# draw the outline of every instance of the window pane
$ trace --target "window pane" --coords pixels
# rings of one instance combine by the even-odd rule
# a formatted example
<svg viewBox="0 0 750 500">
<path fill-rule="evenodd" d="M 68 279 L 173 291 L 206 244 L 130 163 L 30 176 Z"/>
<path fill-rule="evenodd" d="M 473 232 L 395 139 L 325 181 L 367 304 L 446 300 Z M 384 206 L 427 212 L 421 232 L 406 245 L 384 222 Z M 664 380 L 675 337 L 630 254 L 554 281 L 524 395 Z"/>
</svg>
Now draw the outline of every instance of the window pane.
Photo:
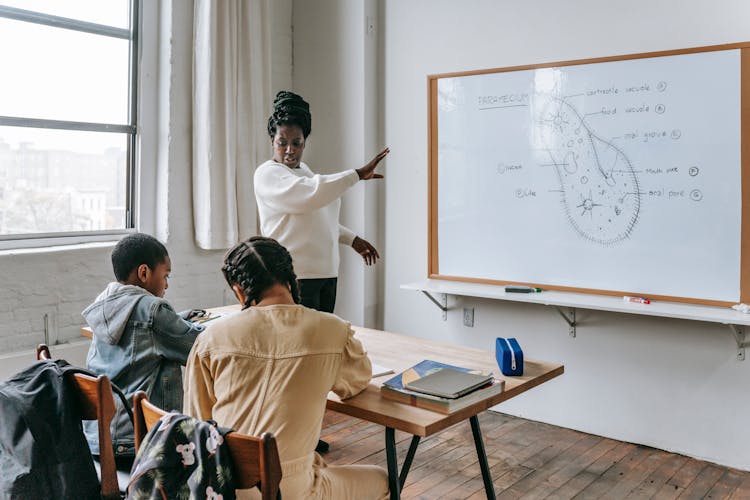
<svg viewBox="0 0 750 500">
<path fill-rule="evenodd" d="M 126 124 L 128 107 L 128 57 L 129 41 L 120 39 L 0 18 L 0 46 L 5 48 L 0 54 L 0 66 L 4 70 L 0 82 L 0 115 L 90 122 Z"/>
<path fill-rule="evenodd" d="M 0 0 L 0 5 L 8 6 L 28 10 L 74 19 L 127 29 L 129 25 L 129 0 Z"/>
<path fill-rule="evenodd" d="M 127 166 L 127 134 L 51 130 L 20 127 L 0 127 L 0 235 L 34 233 L 72 232 L 123 229 L 126 222 Z"/>
</svg>

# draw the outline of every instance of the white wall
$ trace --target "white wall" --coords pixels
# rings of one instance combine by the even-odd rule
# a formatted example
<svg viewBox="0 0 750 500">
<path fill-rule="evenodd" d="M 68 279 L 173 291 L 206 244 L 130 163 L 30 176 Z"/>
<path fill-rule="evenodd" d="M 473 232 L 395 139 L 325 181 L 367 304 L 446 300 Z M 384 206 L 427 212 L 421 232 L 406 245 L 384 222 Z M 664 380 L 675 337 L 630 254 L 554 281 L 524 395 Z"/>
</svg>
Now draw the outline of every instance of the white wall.
<svg viewBox="0 0 750 500">
<path fill-rule="evenodd" d="M 26 368 L 36 360 L 35 348 L 30 348 L 23 351 L 5 354 L 0 354 L 0 381 L 3 381 L 15 374 Z M 90 342 L 86 340 L 76 340 L 76 341 L 64 344 L 53 346 L 50 350 L 53 359 L 63 359 L 76 366 L 85 366 L 87 354 Z"/>
<path fill-rule="evenodd" d="M 750 378 L 750 361 L 736 361 L 736 345 L 728 328 L 701 323 L 579 310 L 578 338 L 568 337 L 567 326 L 553 308 L 464 298 L 451 298 L 448 320 L 443 323 L 439 310 L 418 292 L 399 290 L 399 285 L 427 277 L 427 113 L 426 75 L 431 74 L 681 48 L 750 40 L 750 3 L 742 0 L 694 0 L 676 3 L 664 0 L 635 0 L 624 3 L 581 0 L 574 2 L 509 0 L 503 1 L 385 0 L 381 5 L 383 123 L 384 141 L 393 150 L 386 167 L 384 325 L 388 330 L 491 349 L 496 336 L 518 336 L 528 356 L 565 363 L 565 375 L 497 408 L 501 411 L 601 435 L 649 445 L 750 470 L 750 429 L 745 423 L 750 407 L 745 384 Z M 461 307 L 475 307 L 475 327 L 462 327 Z"/>
<path fill-rule="evenodd" d="M 311 104 L 312 130 L 306 146 L 304 160 L 315 172 L 328 173 L 361 167 L 379 151 L 377 138 L 378 110 L 377 98 L 378 81 L 375 75 L 377 60 L 377 29 L 366 30 L 368 18 L 374 22 L 377 14 L 375 0 L 294 0 L 293 5 L 294 46 L 293 73 L 294 89 Z M 366 268 L 361 258 L 350 248 L 342 247 L 336 313 L 356 324 L 371 326 L 379 325 L 378 275 L 377 268 Z M 358 182 L 343 198 L 341 222 L 377 248 L 383 248 L 377 231 L 382 221 L 378 220 L 377 199 L 380 195 L 381 181 Z"/>
</svg>

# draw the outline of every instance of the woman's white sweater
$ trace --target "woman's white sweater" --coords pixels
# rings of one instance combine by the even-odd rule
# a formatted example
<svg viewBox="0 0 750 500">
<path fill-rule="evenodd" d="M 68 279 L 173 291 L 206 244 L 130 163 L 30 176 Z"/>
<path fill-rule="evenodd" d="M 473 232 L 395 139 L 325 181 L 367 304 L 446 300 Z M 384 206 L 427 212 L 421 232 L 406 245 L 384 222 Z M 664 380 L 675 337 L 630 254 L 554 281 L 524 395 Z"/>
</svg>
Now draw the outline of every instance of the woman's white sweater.
<svg viewBox="0 0 750 500">
<path fill-rule="evenodd" d="M 345 191 L 357 183 L 359 177 L 355 169 L 328 175 L 314 174 L 305 163 L 300 163 L 299 168 L 293 169 L 270 159 L 258 167 L 254 175 L 254 189 L 259 212 L 261 234 L 275 239 L 290 251 L 297 277 L 303 279 L 338 277 L 339 259 L 339 243 L 350 246 L 356 236 L 351 230 L 339 224 L 340 198 Z"/>
</svg>

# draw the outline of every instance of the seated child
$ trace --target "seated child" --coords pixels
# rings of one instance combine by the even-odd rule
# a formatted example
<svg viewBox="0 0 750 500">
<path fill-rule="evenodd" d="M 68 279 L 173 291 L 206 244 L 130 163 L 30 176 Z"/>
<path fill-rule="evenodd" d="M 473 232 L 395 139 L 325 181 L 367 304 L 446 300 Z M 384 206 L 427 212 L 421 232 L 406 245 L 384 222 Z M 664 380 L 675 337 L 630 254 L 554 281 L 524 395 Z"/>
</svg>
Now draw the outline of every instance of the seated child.
<svg viewBox="0 0 750 500">
<path fill-rule="evenodd" d="M 171 263 L 166 247 L 154 237 L 140 232 L 125 236 L 114 248 L 111 257 L 116 282 L 109 283 L 106 289 L 81 313 L 93 331 L 93 337 L 87 358 L 87 368 L 98 374 L 105 375 L 124 392 L 130 403 L 136 391 L 145 390 L 149 399 L 161 408 L 181 410 L 183 397 L 181 365 L 185 365 L 192 345 L 204 326 L 188 321 L 192 311 L 177 314 L 163 297 L 168 286 Z M 112 425 L 112 437 L 118 468 L 128 468 L 134 457 L 134 430 L 128 415 L 116 397 L 117 409 Z M 99 455 L 97 427 L 95 421 L 85 422 L 84 430 L 93 455 Z"/>
<path fill-rule="evenodd" d="M 243 311 L 214 321 L 197 340 L 189 356 L 185 374 L 184 413 L 203 420 L 212 419 L 221 425 L 249 435 L 271 432 L 276 437 L 282 468 L 281 494 L 283 498 L 328 499 L 379 499 L 388 497 L 388 474 L 382 467 L 368 465 L 329 466 L 314 450 L 318 441 L 328 392 L 332 390 L 342 398 L 354 396 L 367 386 L 371 377 L 371 364 L 362 345 L 355 337 L 349 323 L 332 314 L 321 312 L 299 305 L 299 291 L 290 253 L 272 238 L 253 237 L 228 250 L 222 268 L 225 278 L 243 307 Z M 238 498 L 253 498 L 257 490 L 238 491 Z"/>
</svg>

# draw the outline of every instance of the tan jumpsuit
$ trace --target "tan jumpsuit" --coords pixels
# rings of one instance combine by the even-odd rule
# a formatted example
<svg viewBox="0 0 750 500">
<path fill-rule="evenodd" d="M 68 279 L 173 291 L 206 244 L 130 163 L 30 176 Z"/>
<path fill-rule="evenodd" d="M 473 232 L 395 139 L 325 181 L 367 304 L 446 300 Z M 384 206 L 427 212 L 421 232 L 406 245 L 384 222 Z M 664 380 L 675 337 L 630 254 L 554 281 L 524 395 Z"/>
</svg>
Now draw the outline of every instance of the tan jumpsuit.
<svg viewBox="0 0 750 500">
<path fill-rule="evenodd" d="M 318 440 L 328 392 L 332 390 L 342 398 L 354 396 L 368 386 L 372 366 L 362 345 L 354 336 L 349 324 L 334 315 L 320 312 L 297 305 L 274 305 L 261 307 L 255 306 L 233 315 L 213 321 L 197 339 L 189 356 L 184 379 L 184 412 L 197 418 L 215 420 L 220 425 L 252 436 L 271 431 L 276 436 L 283 472 L 281 491 L 284 499 L 382 499 L 388 497 L 387 473 L 382 467 L 363 465 L 329 466 L 314 450 Z M 238 491 L 238 498 L 259 498 L 257 490 Z"/>
</svg>

